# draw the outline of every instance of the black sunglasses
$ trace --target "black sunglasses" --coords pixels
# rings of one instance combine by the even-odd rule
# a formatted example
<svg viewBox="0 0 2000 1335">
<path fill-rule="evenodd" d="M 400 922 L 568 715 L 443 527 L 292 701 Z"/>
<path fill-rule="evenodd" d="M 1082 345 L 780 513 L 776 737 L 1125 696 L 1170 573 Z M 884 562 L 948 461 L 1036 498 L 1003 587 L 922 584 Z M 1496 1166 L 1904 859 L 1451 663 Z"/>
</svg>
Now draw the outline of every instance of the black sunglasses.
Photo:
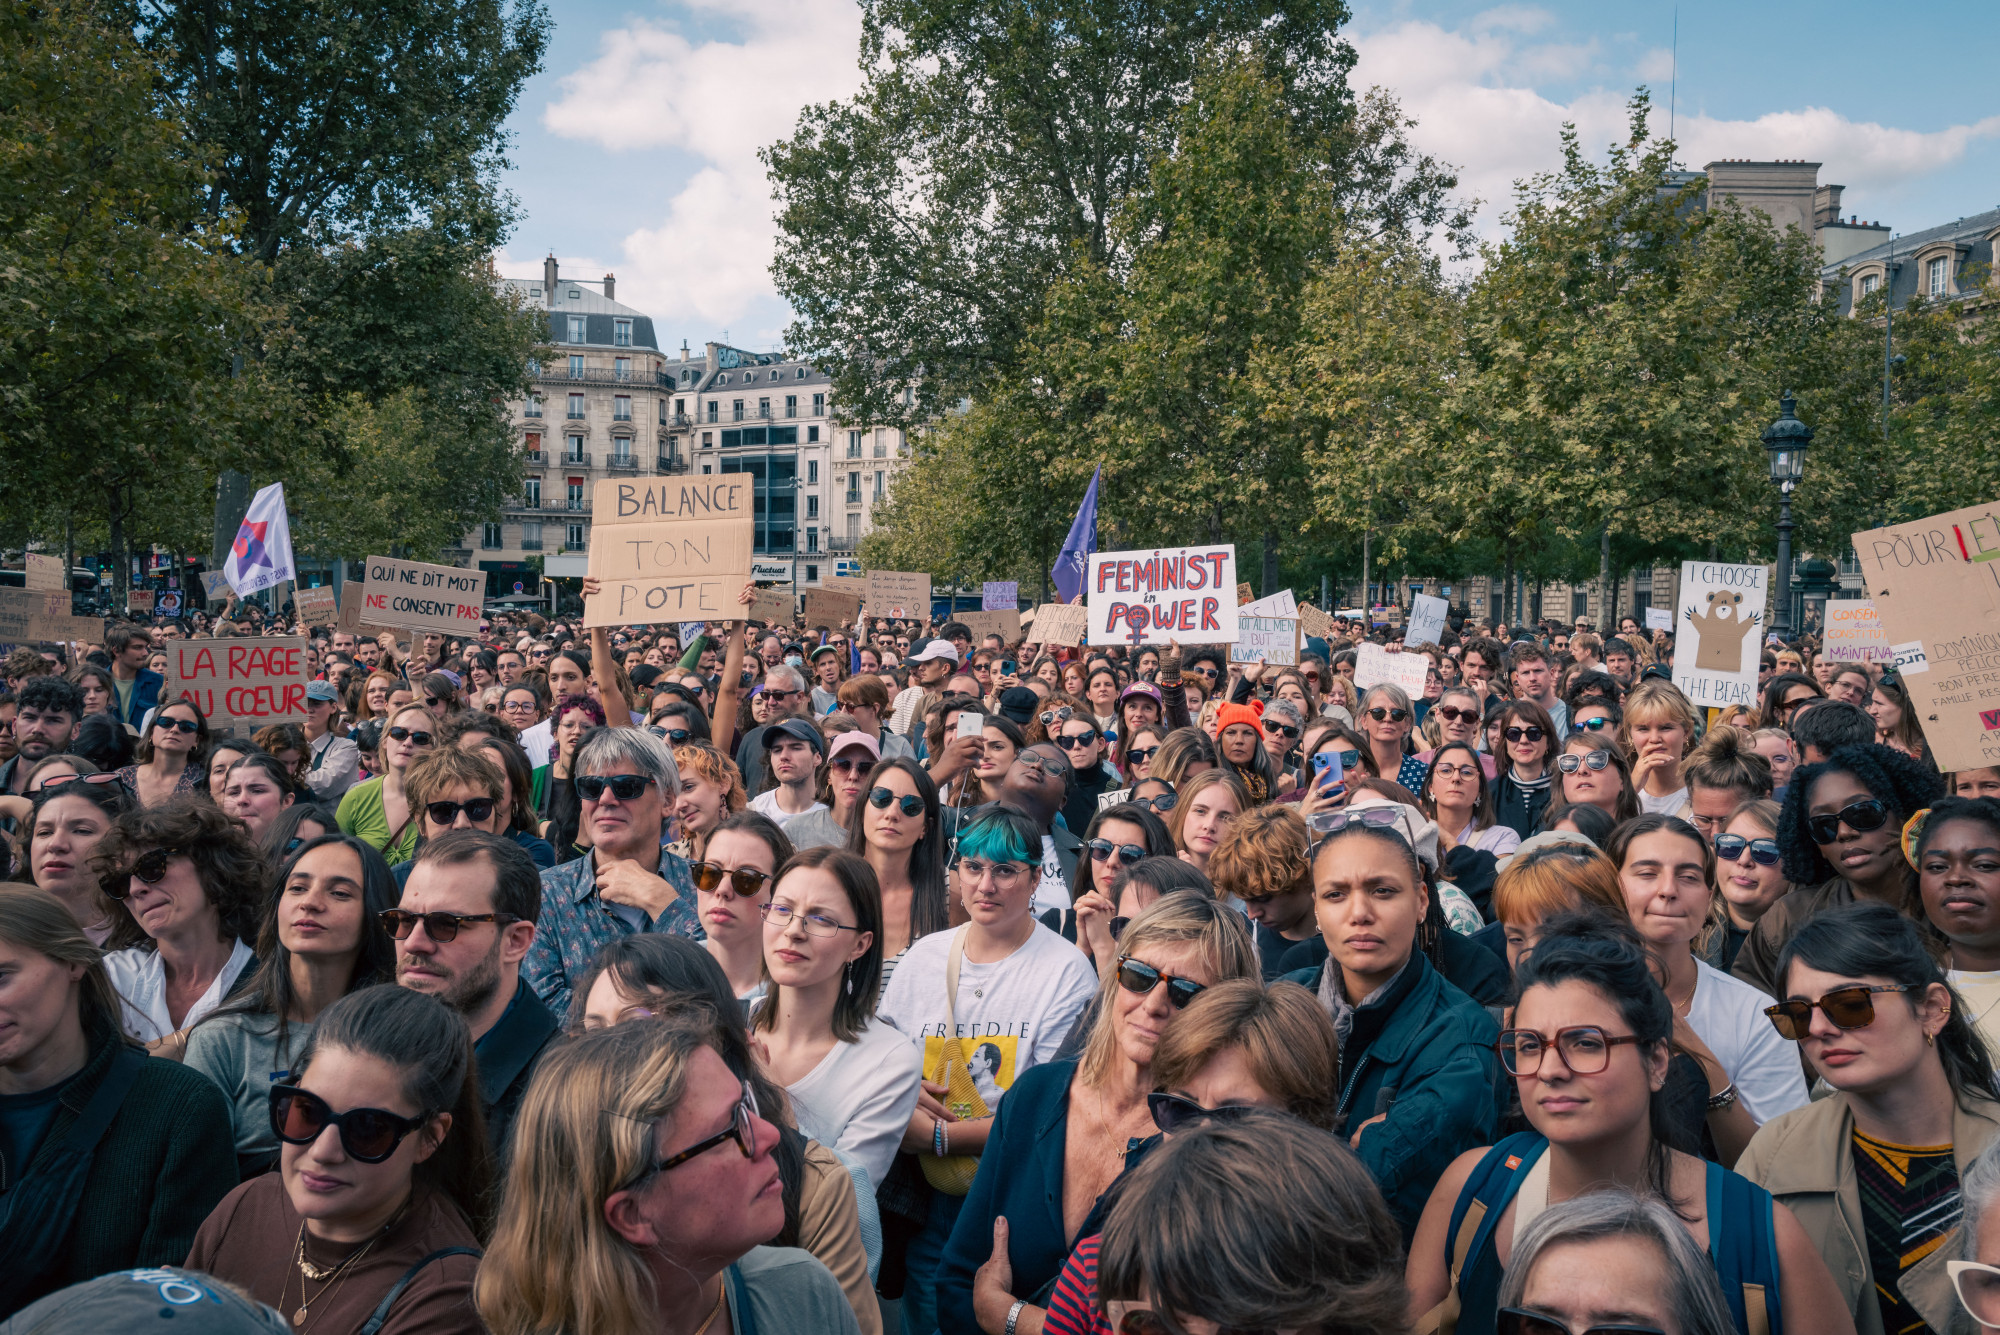
<svg viewBox="0 0 2000 1335">
<path fill-rule="evenodd" d="M 1720 860 L 1737 861 L 1747 850 L 1753 862 L 1762 866 L 1777 866 L 1783 857 L 1775 839 L 1766 838 L 1746 839 L 1739 835 L 1722 834 L 1715 837 L 1714 844 L 1715 853 Z"/>
<path fill-rule="evenodd" d="M 199 733 L 200 726 L 198 722 L 172 717 L 162 717 L 155 720 L 155 728 L 176 729 L 185 734 L 192 735 Z"/>
<path fill-rule="evenodd" d="M 1442 718 L 1451 722 L 1466 722 L 1477 723 L 1482 717 L 1478 710 L 1465 710 L 1449 706 L 1437 706 L 1433 711 Z"/>
<path fill-rule="evenodd" d="M 1279 723 L 1271 720 L 1264 720 L 1263 727 L 1266 732 L 1282 736 L 1291 740 L 1297 739 L 1301 734 L 1301 729 L 1291 725 Z"/>
<path fill-rule="evenodd" d="M 608 788 L 620 802 L 635 802 L 654 781 L 650 776 L 631 774 L 613 775 L 588 775 L 575 777 L 572 782 L 579 796 L 585 800 L 594 801 L 600 800 Z"/>
<path fill-rule="evenodd" d="M 1115 845 L 1106 839 L 1097 838 L 1089 841 L 1088 845 L 1093 861 L 1104 862 L 1116 855 L 1121 864 L 1129 865 L 1142 859 L 1148 854 L 1142 846 L 1131 844 Z"/>
<path fill-rule="evenodd" d="M 272 1131 L 279 1140 L 293 1145 L 308 1145 L 317 1140 L 329 1124 L 337 1127 L 344 1152 L 358 1162 L 373 1164 L 388 1160 L 403 1139 L 426 1124 L 428 1117 L 407 1118 L 385 1110 L 361 1107 L 337 1114 L 318 1096 L 291 1085 L 272 1085 L 269 1094 L 269 1114 Z"/>
<path fill-rule="evenodd" d="M 1170 976 L 1152 966 L 1123 955 L 1118 961 L 1117 977 L 1120 985 L 1129 992 L 1143 995 L 1149 993 L 1164 981 L 1167 985 L 1169 1002 L 1176 1009 L 1184 1009 L 1207 985 L 1186 979 Z"/>
<path fill-rule="evenodd" d="M 394 939 L 400 941 L 409 939 L 419 921 L 432 941 L 442 945 L 453 941 L 463 924 L 489 922 L 504 925 L 520 920 L 516 916 L 497 912 L 475 915 L 462 915 L 439 911 L 421 913 L 400 909 L 382 910 L 377 916 L 382 925 Z"/>
<path fill-rule="evenodd" d="M 1809 816 L 1807 824 L 1814 843 L 1827 846 L 1837 840 L 1840 826 L 1844 825 L 1858 833 L 1870 832 L 1880 828 L 1887 822 L 1889 814 L 1887 805 L 1878 799 L 1868 798 L 1853 803 L 1836 813 Z"/>
<path fill-rule="evenodd" d="M 1069 750 L 1081 749 L 1094 743 L 1097 739 L 1097 734 L 1095 728 L 1081 733 L 1073 734 L 1063 733 L 1056 740 L 1064 749 Z"/>
<path fill-rule="evenodd" d="M 173 858 L 180 855 L 180 849 L 156 848 L 142 855 L 132 864 L 126 878 L 119 878 L 108 885 L 106 892 L 110 898 L 123 900 L 129 879 L 135 878 L 147 885 L 157 884 L 164 878 L 169 864 Z"/>
<path fill-rule="evenodd" d="M 1144 764 L 1150 761 L 1160 748 L 1156 746 L 1148 748 L 1133 748 L 1128 750 L 1123 754 L 1126 765 L 1135 765 Z"/>
<path fill-rule="evenodd" d="M 1376 721 L 1391 721 L 1400 722 L 1408 718 L 1408 711 L 1398 708 L 1373 707 L 1365 711 L 1369 717 Z"/>
<path fill-rule="evenodd" d="M 870 791 L 868 798 L 870 805 L 879 810 L 887 809 L 893 803 L 897 804 L 902 813 L 909 817 L 916 817 L 924 811 L 925 803 L 923 797 L 913 794 L 897 795 L 886 787 L 876 787 Z"/>
<path fill-rule="evenodd" d="M 1147 798 L 1131 798 L 1133 804 L 1151 809 L 1157 814 L 1163 815 L 1173 810 L 1177 804 L 1178 798 L 1175 792 L 1167 792 Z"/>
<path fill-rule="evenodd" d="M 1665 1335 L 1659 1328 L 1647 1325 L 1615 1323 L 1593 1325 L 1581 1330 L 1574 1331 L 1559 1319 L 1525 1309 L 1505 1308 L 1496 1313 L 1495 1326 L 1496 1335 Z"/>
<path fill-rule="evenodd" d="M 1539 726 L 1530 725 L 1525 727 L 1510 727 L 1505 729 L 1503 733 L 1504 738 L 1510 742 L 1538 742 L 1542 740 L 1545 734 Z"/>
<path fill-rule="evenodd" d="M 394 741 L 412 740 L 417 746 L 431 746 L 434 741 L 434 736 L 431 732 L 423 730 L 414 730 L 399 726 L 389 728 L 388 735 Z"/>
<path fill-rule="evenodd" d="M 750 868 L 727 869 L 717 864 L 706 861 L 694 861 L 689 864 L 691 876 L 696 889 L 704 893 L 714 893 L 727 877 L 736 896 L 745 899 L 757 896 L 766 882 L 772 879 L 769 874 Z"/>
<path fill-rule="evenodd" d="M 1226 1122 L 1238 1120 L 1248 1114 L 1259 1110 L 1253 1105 L 1224 1105 L 1210 1109 L 1184 1096 L 1163 1092 L 1154 1092 L 1147 1096 L 1148 1109 L 1155 1125 L 1162 1133 L 1171 1134 L 1198 1126 L 1210 1120 Z"/>
<path fill-rule="evenodd" d="M 493 798 L 477 798 L 462 803 L 447 801 L 436 801 L 425 804 L 425 811 L 432 824 L 443 826 L 451 825 L 462 810 L 473 824 L 483 823 L 490 818 L 497 803 Z"/>
</svg>

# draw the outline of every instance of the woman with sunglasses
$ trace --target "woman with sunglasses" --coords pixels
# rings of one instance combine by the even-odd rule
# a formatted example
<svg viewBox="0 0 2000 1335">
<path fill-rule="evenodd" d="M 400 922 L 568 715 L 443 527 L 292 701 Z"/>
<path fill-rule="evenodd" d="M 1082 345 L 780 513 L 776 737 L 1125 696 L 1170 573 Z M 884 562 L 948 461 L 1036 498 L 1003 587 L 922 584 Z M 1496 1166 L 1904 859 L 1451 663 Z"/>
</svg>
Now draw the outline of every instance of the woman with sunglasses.
<svg viewBox="0 0 2000 1335">
<path fill-rule="evenodd" d="M 124 1268 L 180 1265 L 201 1223 L 234 1180 L 230 1120 L 223 1097 L 206 1078 L 169 1061 L 147 1059 L 120 1033 L 120 1004 L 99 955 L 60 900 L 36 887 L 0 884 L 0 1095 L 10 1110 L 6 1148 L 8 1216 L 0 1225 L 6 1263 L 0 1274 L 0 1311 L 9 1313 L 51 1291 Z M 75 1162 L 63 1155 L 83 1109 L 102 1093 L 111 1117 L 75 1178 L 67 1171 Z"/>
<path fill-rule="evenodd" d="M 1281 777 L 1276 764 L 1263 744 L 1260 709 L 1251 705 L 1223 704 L 1218 711 L 1216 749 L 1222 770 L 1235 776 L 1249 795 L 1251 806 L 1275 800 L 1281 792 Z"/>
<path fill-rule="evenodd" d="M 1487 726 L 1493 730 L 1506 769 L 1490 784 L 1496 821 L 1526 839 L 1538 830 L 1543 812 L 1553 803 L 1553 763 L 1558 744 L 1550 715 L 1530 699 L 1509 700 L 1494 712 Z"/>
<path fill-rule="evenodd" d="M 1095 990 L 1096 978 L 1082 954 L 1038 922 L 1031 911 L 1041 863 L 1041 829 L 1030 817 L 1002 804 L 974 815 L 957 837 L 958 877 L 969 920 L 955 930 L 935 932 L 912 942 L 884 990 L 879 1014 L 922 1048 L 924 1088 L 903 1137 L 902 1148 L 915 1156 L 934 1189 L 921 1232 L 908 1243 L 904 1317 L 911 1331 L 934 1331 L 947 1310 L 939 1263 L 965 1202 L 973 1158 L 980 1158 L 993 1132 L 996 1107 L 1025 1073 L 1051 1060 Z M 969 1307 L 971 1274 L 991 1253 L 990 1215 L 983 1235 L 959 1255 L 958 1304 Z M 963 1320 L 944 1319 L 951 1330 L 966 1329 Z"/>
<path fill-rule="evenodd" d="M 203 798 L 182 797 L 152 809 L 133 809 L 120 817 L 98 855 L 106 869 L 105 892 L 120 902 L 106 946 L 105 968 L 122 1002 L 126 1033 L 162 1054 L 178 1057 L 186 1028 L 220 1005 L 256 961 L 253 950 L 270 866 L 248 834 Z"/>
<path fill-rule="evenodd" d="M 1882 904 L 1855 904 L 1820 915 L 1800 928 L 1778 957 L 1783 1000 L 1767 1009 L 1771 1023 L 1835 1092 L 1763 1127 L 1741 1160 L 1741 1171 L 1789 1207 L 1829 1267 L 1857 1331 L 1959 1330 L 1946 1262 L 1957 1251 L 1952 1235 L 1961 1221 L 1960 1176 L 1973 1158 L 2000 1136 L 2000 1110 L 1990 1056 L 1931 954 L 1918 924 Z"/>
<path fill-rule="evenodd" d="M 890 712 L 892 700 L 889 692 L 878 676 L 864 673 L 842 681 L 835 694 L 840 709 L 852 716 L 860 730 L 875 739 L 883 758 L 892 759 L 903 756 L 914 756 L 915 750 L 911 740 L 884 727 L 883 720 Z"/>
<path fill-rule="evenodd" d="M 1144 781 L 1150 774 L 1152 763 L 1169 733 L 1163 725 L 1142 724 L 1120 738 L 1117 762 L 1128 787 Z"/>
<path fill-rule="evenodd" d="M 768 988 L 752 1017 L 752 1038 L 766 1072 L 785 1088 L 801 1133 L 860 1162 L 872 1186 L 884 1182 L 918 1103 L 921 1051 L 895 1028 L 876 1019 L 882 949 L 880 890 L 866 861 L 842 849 L 814 847 L 785 861 L 769 899 L 762 907 L 762 959 Z"/>
<path fill-rule="evenodd" d="M 1496 1330 L 1503 1335 L 1609 1335 L 1613 1330 L 1635 1335 L 1732 1335 L 1736 1328 L 1713 1264 L 1671 1208 L 1652 1197 L 1607 1187 L 1546 1209 L 1518 1231 L 1506 1277 L 1499 1292 Z"/>
<path fill-rule="evenodd" d="M 784 831 L 767 817 L 747 810 L 726 815 L 707 836 L 704 855 L 689 866 L 697 897 L 696 909 L 706 935 L 702 945 L 727 975 L 733 995 L 747 1006 L 765 994 L 761 910 L 768 900 L 778 870 L 796 851 Z"/>
<path fill-rule="evenodd" d="M 1918 870 L 1922 900 L 1928 924 L 1943 936 L 1948 953 L 1948 982 L 1966 1006 L 1966 1018 L 1984 1038 L 1990 1052 L 2000 1053 L 2000 800 L 1940 798 L 1914 832 L 1910 853 Z"/>
<path fill-rule="evenodd" d="M 1908 693 L 1900 679 L 1890 673 L 1877 682 L 1865 708 L 1876 723 L 1878 742 L 1921 760 L 1927 757 L 1927 747 Z"/>
<path fill-rule="evenodd" d="M 1666 1097 L 1674 1012 L 1655 980 L 1648 955 L 1627 923 L 1591 911 L 1554 917 L 1516 968 L 1517 1002 L 1510 1027 L 1494 1043 L 1531 1129 L 1458 1157 L 1437 1182 L 1410 1248 L 1407 1273 L 1413 1322 L 1447 1302 L 1460 1331 L 1492 1330 L 1517 1241 L 1541 1211 L 1609 1185 L 1660 1199 L 1715 1262 L 1737 1331 L 1808 1332 L 1851 1330 L 1818 1254 L 1788 1211 L 1747 1178 L 1675 1147 Z"/>
<path fill-rule="evenodd" d="M 322 1010 L 358 988 L 395 981 L 395 948 L 378 915 L 397 906 L 397 885 L 380 853 L 354 837 L 335 833 L 310 840 L 284 863 L 259 932 L 257 968 L 240 993 L 190 1030 L 185 1062 L 210 1077 L 229 1099 L 235 1124 L 235 1154 L 244 1180 L 274 1167 L 280 1148 L 268 1112 L 272 1072 L 290 1070 Z"/>
<path fill-rule="evenodd" d="M 1226 980 L 1258 978 L 1255 949 L 1241 915 L 1211 898 L 1182 894 L 1165 897 L 1141 914 L 1120 938 L 1118 967 L 1097 989 L 1097 1016 L 1079 1057 L 1049 1062 L 1016 1076 L 944 1253 L 936 1284 L 939 1329 L 1004 1332 L 1011 1312 L 1015 1328 L 1037 1329 L 1048 1294 L 1076 1242 L 1101 1230 L 1099 1199 L 1132 1159 L 1127 1147 L 1152 1138 L 1155 1130 L 1148 1100 L 1156 1087 L 1150 1071 L 1154 1048 L 1202 989 Z M 995 1261 L 1007 1264 L 1008 1284 L 995 1292 L 993 1270 L 974 1276 Z"/>
<path fill-rule="evenodd" d="M 1434 720 L 1439 736 L 1438 745 L 1456 742 L 1466 744 L 1474 749 L 1480 760 L 1486 782 L 1491 782 L 1499 773 L 1493 756 L 1478 750 L 1480 727 L 1484 717 L 1482 705 L 1476 692 L 1464 687 L 1452 687 L 1446 689 L 1425 716 L 1427 728 Z M 1428 749 L 1416 753 L 1416 760 L 1427 766 L 1433 762 L 1436 750 Z"/>
<path fill-rule="evenodd" d="M 1776 972 L 1777 956 L 1795 929 L 1816 915 L 1860 901 L 1883 903 L 1915 921 L 1923 914 L 1917 874 L 1903 853 L 1901 830 L 1911 816 L 1930 807 L 1945 794 L 1941 777 L 1928 765 L 1877 743 L 1838 747 L 1827 761 L 1799 767 L 1787 789 L 1776 834 L 1786 877 L 1796 888 L 1766 911 L 1739 952 L 1731 972 L 1765 992 L 1776 995 L 1782 982 Z"/>
<path fill-rule="evenodd" d="M 357 784 L 344 794 L 335 813 L 343 832 L 357 835 L 383 854 L 392 865 L 412 859 L 419 832 L 405 789 L 407 771 L 417 758 L 437 744 L 437 722 L 422 705 L 405 705 L 390 714 L 379 747 L 384 766 L 383 774 Z"/>
<path fill-rule="evenodd" d="M 446 745 L 430 751 L 411 764 L 406 776 L 406 790 L 420 834 L 409 862 L 395 864 L 394 871 L 398 887 L 406 883 L 416 855 L 426 843 L 454 829 L 473 829 L 496 835 L 506 835 L 512 814 L 505 800 L 507 782 L 503 771 L 483 754 Z"/>
<path fill-rule="evenodd" d="M 1631 819 L 1641 813 L 1628 762 L 1613 740 L 1586 733 L 1571 733 L 1555 762 L 1560 789 L 1550 807 L 1584 804 L 1598 807 L 1616 823 Z M 1542 820 L 1545 826 L 1550 816 L 1545 811 Z"/>
<path fill-rule="evenodd" d="M 1361 696 L 1357 726 L 1366 739 L 1371 771 L 1375 776 L 1402 782 L 1401 775 L 1405 759 L 1410 753 L 1410 738 L 1415 728 L 1414 709 L 1406 692 L 1391 683 L 1381 683 L 1367 689 Z M 1421 781 L 1421 774 L 1413 774 L 1406 786 L 1414 789 Z"/>
<path fill-rule="evenodd" d="M 1052 731 L 1049 740 L 1057 745 L 1070 763 L 1073 772 L 1063 810 L 1064 820 L 1073 832 L 1090 824 L 1098 807 L 1100 796 L 1118 785 L 1119 777 L 1109 758 L 1109 748 L 1101 731 L 1088 717 L 1073 716 Z"/>
<path fill-rule="evenodd" d="M 97 854 L 118 819 L 131 805 L 122 785 L 73 781 L 44 788 L 32 798 L 32 808 L 22 824 L 27 833 L 26 859 L 30 881 L 63 902 L 93 945 L 100 946 L 108 939 L 116 910 L 103 893 Z"/>
<path fill-rule="evenodd" d="M 435 997 L 385 983 L 351 992 L 322 1010 L 292 1069 L 267 1084 L 267 1118 L 281 1145 L 279 1171 L 254 1177 L 231 1192 L 204 1223 L 185 1262 L 281 1311 L 300 1332 L 356 1330 L 389 1299 L 390 1329 L 475 1333 L 481 1328 L 470 1298 L 492 1178 L 470 1036 L 463 1019 Z"/>
<path fill-rule="evenodd" d="M 1767 727 L 1789 728 L 1797 707 L 1809 701 L 1824 698 L 1825 692 L 1817 681 L 1801 672 L 1783 672 L 1769 680 L 1764 686 L 1759 713 L 1760 724 Z"/>
<path fill-rule="evenodd" d="M 1793 888 L 1783 872 L 1782 855 L 1774 837 L 1781 813 L 1778 804 L 1766 798 L 1743 802 L 1724 820 L 1722 831 L 1713 838 L 1718 885 L 1724 917 L 1720 967 L 1730 969 L 1759 919 Z"/>
<path fill-rule="evenodd" d="M 190 700 L 179 700 L 161 707 L 140 739 L 134 753 L 135 763 L 117 771 L 120 781 L 135 802 L 146 807 L 158 806 L 173 798 L 204 790 L 220 794 L 221 784 L 213 783 L 203 763 L 208 753 L 209 731 L 203 712 Z M 254 749 L 246 742 L 237 746 L 246 755 Z"/>
<path fill-rule="evenodd" d="M 872 785 L 857 819 L 849 825 L 845 849 L 866 859 L 875 873 L 882 906 L 883 965 L 882 974 L 884 992 L 902 956 L 915 941 L 945 929 L 949 920 L 945 847 L 938 790 L 927 771 L 913 758 L 903 757 L 881 762 L 870 774 Z"/>
<path fill-rule="evenodd" d="M 514 740 L 484 732 L 462 732 L 454 741 L 456 747 L 487 760 L 499 771 L 502 783 L 498 807 L 505 815 L 498 829 L 525 849 L 538 867 L 546 869 L 557 864 L 554 847 L 536 833 L 537 819 L 532 803 L 532 767 L 524 750 Z"/>
<path fill-rule="evenodd" d="M 845 846 L 853 813 L 862 805 L 871 784 L 871 774 L 880 757 L 875 740 L 859 730 L 845 713 L 832 713 L 818 724 L 828 747 L 828 759 L 821 769 L 814 809 L 785 821 L 787 835 L 795 849 Z"/>
<path fill-rule="evenodd" d="M 217 800 L 225 815 L 241 824 L 255 841 L 262 843 L 263 837 L 277 818 L 297 801 L 301 792 L 290 770 L 276 757 L 263 751 L 240 758 L 227 772 L 222 791 Z"/>
<path fill-rule="evenodd" d="M 1176 805 L 1165 820 L 1179 856 L 1207 876 L 1210 858 L 1230 822 L 1253 805 L 1240 779 L 1228 769 L 1207 770 L 1178 785 Z"/>
<path fill-rule="evenodd" d="M 1286 980 L 1304 985 L 1327 1007 L 1342 1038 L 1337 1133 L 1350 1141 L 1381 1190 L 1406 1237 L 1414 1228 L 1438 1175 L 1465 1148 L 1490 1141 L 1498 1123 L 1498 1069 L 1492 1044 L 1499 1028 L 1479 1004 L 1445 979 L 1430 955 L 1437 947 L 1430 881 L 1400 824 L 1378 825 L 1371 818 L 1343 812 L 1313 853 L 1314 914 L 1329 955 L 1324 964 L 1287 974 Z"/>
<path fill-rule="evenodd" d="M 1108 926 L 1118 912 L 1112 886 L 1122 871 L 1148 857 L 1172 858 L 1174 844 L 1164 822 L 1150 809 L 1126 802 L 1098 811 L 1086 828 L 1079 861 L 1088 860 L 1087 885 L 1079 890 L 1072 910 L 1059 916 L 1053 911 L 1044 912 L 1042 922 L 1083 948 L 1101 977 L 1116 953 L 1115 935 Z"/>
</svg>

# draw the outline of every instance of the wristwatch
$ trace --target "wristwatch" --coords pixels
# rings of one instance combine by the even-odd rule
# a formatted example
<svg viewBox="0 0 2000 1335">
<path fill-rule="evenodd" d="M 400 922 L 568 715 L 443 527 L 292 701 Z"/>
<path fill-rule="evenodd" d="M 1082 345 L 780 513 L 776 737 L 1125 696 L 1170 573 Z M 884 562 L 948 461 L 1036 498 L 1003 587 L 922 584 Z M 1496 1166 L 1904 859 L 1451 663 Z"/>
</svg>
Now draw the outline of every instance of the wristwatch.
<svg viewBox="0 0 2000 1335">
<path fill-rule="evenodd" d="M 1016 1328 L 1020 1314 L 1028 1304 L 1024 1299 L 1016 1299 L 1010 1308 L 1005 1321 L 1004 1335 L 1016 1335 Z"/>
</svg>

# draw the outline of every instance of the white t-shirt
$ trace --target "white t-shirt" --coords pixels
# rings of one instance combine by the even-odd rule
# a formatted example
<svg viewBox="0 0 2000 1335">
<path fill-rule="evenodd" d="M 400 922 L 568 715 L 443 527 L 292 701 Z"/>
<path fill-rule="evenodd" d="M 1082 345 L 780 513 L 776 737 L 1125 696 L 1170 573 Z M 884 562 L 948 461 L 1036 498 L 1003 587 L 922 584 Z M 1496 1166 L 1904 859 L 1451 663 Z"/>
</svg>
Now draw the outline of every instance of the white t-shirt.
<svg viewBox="0 0 2000 1335">
<path fill-rule="evenodd" d="M 938 1069 L 941 1043 L 950 1035 L 965 1040 L 973 1082 L 991 1113 L 1022 1071 L 1054 1059 L 1070 1029 L 1097 989 L 1098 981 L 1087 955 L 1036 921 L 1028 941 L 1006 958 L 986 964 L 963 958 L 955 1007 L 956 1033 L 945 1035 L 945 982 L 951 941 L 966 928 L 934 933 L 913 943 L 900 959 L 878 1010 L 878 1018 L 910 1038 L 922 1053 L 922 1070 Z"/>
<path fill-rule="evenodd" d="M 1697 984 L 1687 1022 L 1718 1059 L 1747 1111 L 1759 1125 L 1809 1102 L 1797 1045 L 1782 1038 L 1763 1011 L 1773 1000 L 1757 988 L 1696 959 Z"/>
<path fill-rule="evenodd" d="M 837 1043 L 811 1072 L 787 1087 L 799 1129 L 804 1135 L 852 1156 L 867 1169 L 872 1184 L 878 1185 L 885 1179 L 917 1103 L 920 1077 L 918 1049 L 900 1031 L 877 1019 L 853 1043 Z"/>
<path fill-rule="evenodd" d="M 549 764 L 554 747 L 552 722 L 546 719 L 519 734 L 519 744 L 527 755 L 533 767 L 537 768 Z"/>
<path fill-rule="evenodd" d="M 1951 987 L 1958 992 L 1965 1005 L 1967 1019 L 1981 1036 L 1994 1060 L 2000 1061 L 2000 972 L 1975 972 L 1952 970 L 1947 975 Z"/>
<path fill-rule="evenodd" d="M 176 1031 L 166 1004 L 164 963 L 157 951 L 134 947 L 105 955 L 103 962 L 111 983 L 121 999 L 121 1023 L 127 1035 L 143 1043 L 151 1043 Z M 238 939 L 218 976 L 184 1016 L 181 1027 L 189 1027 L 219 1006 L 255 957 L 249 945 Z"/>
<path fill-rule="evenodd" d="M 790 821 L 817 812 L 823 812 L 829 809 L 824 803 L 814 802 L 806 810 L 798 812 L 786 812 L 778 804 L 778 799 L 783 790 L 779 788 L 773 788 L 754 797 L 748 804 L 751 809 L 766 816 L 782 827 Z"/>
<path fill-rule="evenodd" d="M 1660 814 L 1677 815 L 1689 802 L 1689 790 L 1685 786 L 1667 794 L 1656 796 L 1641 791 L 1638 795 L 1642 812 L 1649 814 Z"/>
<path fill-rule="evenodd" d="M 1037 915 L 1054 908 L 1059 914 L 1073 906 L 1070 890 L 1062 875 L 1061 862 L 1052 836 L 1045 834 L 1042 838 L 1042 856 L 1039 879 L 1032 903 L 1032 911 Z M 1088 857 L 1088 848 L 1079 850 L 1079 876 L 1087 873 L 1081 861 Z"/>
</svg>

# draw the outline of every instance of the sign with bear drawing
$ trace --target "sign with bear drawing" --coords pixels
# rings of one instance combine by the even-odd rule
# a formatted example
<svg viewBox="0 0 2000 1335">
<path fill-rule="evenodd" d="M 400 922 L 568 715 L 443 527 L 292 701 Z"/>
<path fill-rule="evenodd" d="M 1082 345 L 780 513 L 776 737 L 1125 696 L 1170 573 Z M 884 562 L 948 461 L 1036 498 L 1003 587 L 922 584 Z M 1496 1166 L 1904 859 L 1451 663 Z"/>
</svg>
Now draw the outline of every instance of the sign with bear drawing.
<svg viewBox="0 0 2000 1335">
<path fill-rule="evenodd" d="M 1756 705 L 1759 659 L 1766 623 L 1766 605 L 1770 581 L 1769 568 L 1762 565 L 1733 565 L 1702 561 L 1683 562 L 1679 602 L 1676 612 L 1673 681 L 1696 706 L 1714 708 L 1737 704 Z"/>
</svg>

